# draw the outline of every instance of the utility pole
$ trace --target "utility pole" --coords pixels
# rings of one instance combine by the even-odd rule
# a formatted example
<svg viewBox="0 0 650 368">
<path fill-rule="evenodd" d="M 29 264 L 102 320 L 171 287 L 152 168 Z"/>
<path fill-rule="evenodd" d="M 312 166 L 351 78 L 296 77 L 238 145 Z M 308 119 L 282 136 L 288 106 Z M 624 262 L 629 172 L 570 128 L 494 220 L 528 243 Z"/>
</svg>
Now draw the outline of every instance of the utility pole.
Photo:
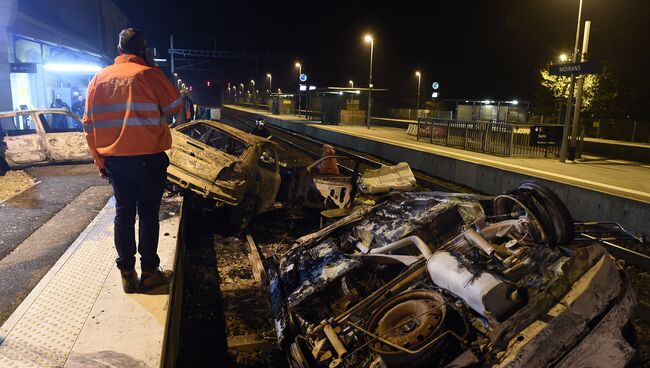
<svg viewBox="0 0 650 368">
<path fill-rule="evenodd" d="M 171 53 L 170 57 L 171 63 L 171 73 L 173 77 L 175 70 L 174 61 L 174 57 L 175 53 L 174 50 L 173 35 L 170 35 L 170 47 Z"/>
<path fill-rule="evenodd" d="M 368 100 L 367 122 L 366 123 L 368 129 L 370 129 L 371 112 L 372 98 L 372 90 L 373 86 L 372 81 L 372 69 L 373 61 L 374 43 L 374 39 L 370 36 L 366 36 L 366 41 L 370 43 L 370 56 L 369 77 Z"/>
<path fill-rule="evenodd" d="M 576 156 L 577 137 L 580 117 L 580 111 L 582 100 L 583 88 L 585 75 L 582 75 L 578 80 L 576 95 L 575 109 L 574 114 L 570 145 L 568 155 L 569 160 L 575 160 Z M 586 20 L 584 31 L 581 62 L 587 61 L 587 57 L 591 22 Z"/>
<path fill-rule="evenodd" d="M 572 75 L 569 90 L 569 94 L 567 102 L 567 106 L 564 125 L 563 132 L 561 149 L 560 156 L 560 162 L 565 162 L 567 154 L 568 146 L 568 137 L 570 125 L 569 123 L 571 114 L 572 103 L 574 93 L 575 79 L 575 75 Z M 579 39 L 580 30 L 581 24 L 581 20 L 583 0 L 580 0 L 579 5 L 578 17 L 576 35 L 573 57 L 573 62 L 577 62 Z"/>
</svg>

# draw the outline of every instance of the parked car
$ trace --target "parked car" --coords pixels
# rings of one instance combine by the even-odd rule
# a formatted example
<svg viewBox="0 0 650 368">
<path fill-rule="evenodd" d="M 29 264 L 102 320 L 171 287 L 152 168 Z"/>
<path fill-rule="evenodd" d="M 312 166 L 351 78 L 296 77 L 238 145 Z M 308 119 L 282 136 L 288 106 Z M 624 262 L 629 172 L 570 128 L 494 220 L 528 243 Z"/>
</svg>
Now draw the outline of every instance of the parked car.
<svg viewBox="0 0 650 368">
<path fill-rule="evenodd" d="M 267 258 L 268 287 L 278 343 L 286 349 L 291 366 L 295 368 L 325 367 L 624 367 L 635 355 L 634 333 L 629 321 L 636 302 L 635 292 L 623 268 L 598 244 L 572 244 L 574 224 L 569 211 L 553 192 L 543 185 L 529 181 L 507 193 L 494 197 L 434 192 L 393 192 L 379 205 L 358 208 L 348 216 L 316 232 L 302 236 L 284 255 Z"/>
<path fill-rule="evenodd" d="M 87 145 L 80 118 L 67 109 L 35 109 L 27 110 L 0 112 L 0 134 L 6 146 L 5 158 L 11 168 L 22 167 L 41 163 L 79 161 L 91 161 L 92 157 Z"/>
</svg>

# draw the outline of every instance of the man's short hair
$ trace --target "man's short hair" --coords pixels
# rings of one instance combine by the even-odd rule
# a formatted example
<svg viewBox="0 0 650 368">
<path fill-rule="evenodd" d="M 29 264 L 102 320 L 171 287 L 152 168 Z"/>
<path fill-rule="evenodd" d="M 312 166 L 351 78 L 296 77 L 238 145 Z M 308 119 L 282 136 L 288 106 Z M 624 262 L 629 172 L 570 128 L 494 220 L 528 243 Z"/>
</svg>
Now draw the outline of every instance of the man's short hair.
<svg viewBox="0 0 650 368">
<path fill-rule="evenodd" d="M 120 32 L 119 37 L 119 42 L 118 46 L 124 54 L 130 54 L 141 55 L 146 47 L 146 40 L 144 34 L 140 30 L 133 28 L 126 28 Z"/>
</svg>

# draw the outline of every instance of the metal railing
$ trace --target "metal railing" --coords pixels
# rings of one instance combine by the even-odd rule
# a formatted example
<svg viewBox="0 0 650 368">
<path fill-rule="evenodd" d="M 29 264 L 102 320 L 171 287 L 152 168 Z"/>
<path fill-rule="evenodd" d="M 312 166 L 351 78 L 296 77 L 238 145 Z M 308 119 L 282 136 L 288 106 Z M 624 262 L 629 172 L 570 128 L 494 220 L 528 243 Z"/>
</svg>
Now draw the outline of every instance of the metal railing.
<svg viewBox="0 0 650 368">
<path fill-rule="evenodd" d="M 533 125 L 502 122 L 467 121 L 420 117 L 418 119 L 417 140 L 428 141 L 432 143 L 500 156 L 549 157 L 556 157 L 559 153 L 559 146 L 531 146 L 531 129 Z"/>
</svg>

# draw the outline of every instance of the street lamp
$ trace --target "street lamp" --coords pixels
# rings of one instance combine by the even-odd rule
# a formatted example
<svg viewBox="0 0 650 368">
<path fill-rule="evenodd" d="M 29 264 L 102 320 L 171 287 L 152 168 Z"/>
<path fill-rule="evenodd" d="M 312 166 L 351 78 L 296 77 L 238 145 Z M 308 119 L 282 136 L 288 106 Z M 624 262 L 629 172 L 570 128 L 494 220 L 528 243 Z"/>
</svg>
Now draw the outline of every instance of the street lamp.
<svg viewBox="0 0 650 368">
<path fill-rule="evenodd" d="M 364 38 L 365 42 L 370 43 L 370 53 L 369 76 L 368 100 L 367 120 L 366 123 L 368 129 L 370 129 L 370 124 L 372 96 L 372 67 L 373 61 L 374 45 L 374 41 L 373 37 L 368 33 Z"/>
<path fill-rule="evenodd" d="M 570 83 L 569 88 L 569 95 L 567 101 L 567 106 L 564 125 L 563 132 L 561 149 L 560 154 L 560 162 L 565 162 L 567 154 L 568 146 L 569 122 L 570 117 L 575 84 L 575 74 L 572 74 Z M 579 0 L 579 6 L 578 13 L 576 34 L 573 57 L 572 61 L 577 61 L 579 40 L 580 36 L 581 20 L 583 0 Z"/>
<path fill-rule="evenodd" d="M 267 75 L 267 76 L 269 79 L 269 91 L 273 90 L 272 89 L 272 76 L 269 72 Z"/>
<path fill-rule="evenodd" d="M 562 62 L 565 62 L 569 60 L 569 56 L 565 53 L 563 53 L 559 56 L 559 60 Z"/>
<path fill-rule="evenodd" d="M 350 88 L 354 88 L 354 83 L 351 79 L 349 82 L 350 86 Z"/>
<path fill-rule="evenodd" d="M 177 85 L 178 89 L 180 89 L 182 80 L 179 78 L 177 81 Z"/>
<path fill-rule="evenodd" d="M 421 73 L 418 71 L 416 71 L 415 74 L 418 78 L 417 96 L 416 109 L 416 116 L 417 116 L 419 109 L 420 88 L 421 84 Z"/>
<path fill-rule="evenodd" d="M 301 102 L 301 94 L 299 90 L 298 93 L 298 114 L 296 115 L 300 116 Z M 299 73 L 298 76 L 302 75 L 302 67 L 301 63 L 297 62 L 295 63 L 295 67 L 299 69 Z"/>
</svg>

